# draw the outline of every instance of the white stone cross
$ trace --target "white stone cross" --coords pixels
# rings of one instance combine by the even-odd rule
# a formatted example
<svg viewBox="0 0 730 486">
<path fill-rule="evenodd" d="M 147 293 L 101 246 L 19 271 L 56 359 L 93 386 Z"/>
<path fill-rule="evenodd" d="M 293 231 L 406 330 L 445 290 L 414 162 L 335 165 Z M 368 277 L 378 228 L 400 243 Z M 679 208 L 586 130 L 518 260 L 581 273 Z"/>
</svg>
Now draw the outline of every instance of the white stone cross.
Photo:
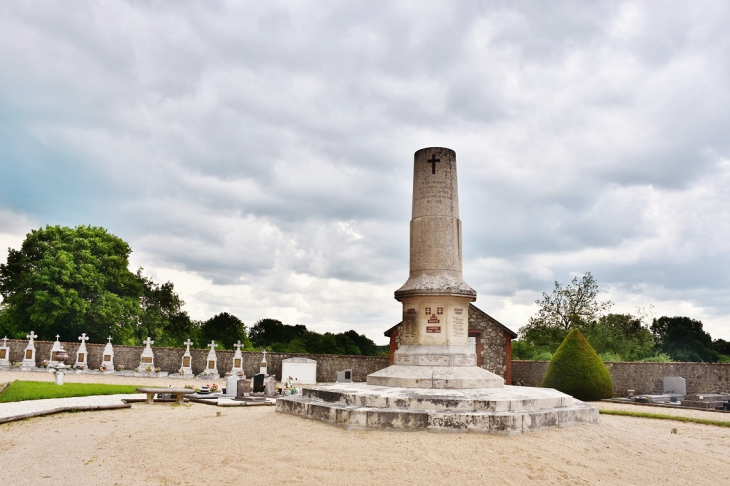
<svg viewBox="0 0 730 486">
<path fill-rule="evenodd" d="M 6 335 L 3 339 L 3 347 L 7 347 L 7 338 Z"/>
<path fill-rule="evenodd" d="M 186 350 L 189 354 L 190 346 L 193 344 L 191 340 L 188 338 L 186 342 L 182 343 L 185 344 L 187 346 Z"/>
<path fill-rule="evenodd" d="M 143 344 L 147 344 L 145 345 L 149 346 L 155 342 L 151 340 L 149 336 L 143 342 Z"/>
<path fill-rule="evenodd" d="M 111 344 L 112 337 L 110 336 L 108 336 L 108 344 Z"/>
<path fill-rule="evenodd" d="M 33 342 L 34 339 L 38 337 L 32 330 L 30 334 L 25 337 L 30 340 L 30 342 L 29 344 Z"/>
<path fill-rule="evenodd" d="M 265 363 L 266 359 L 266 351 L 264 348 L 263 353 L 263 360 Z"/>
<path fill-rule="evenodd" d="M 57 339 L 57 342 L 59 342 L 60 335 L 58 334 L 56 335 Z"/>
<path fill-rule="evenodd" d="M 214 349 L 217 345 L 214 340 L 208 345 L 211 347 L 211 351 L 214 351 Z"/>
<path fill-rule="evenodd" d="M 238 340 L 238 341 L 234 346 L 239 352 L 242 345 L 240 340 Z"/>
<path fill-rule="evenodd" d="M 89 339 L 84 332 L 83 334 L 82 332 L 82 336 L 78 337 L 78 338 L 82 343 L 82 345 L 85 344 L 88 339 L 89 341 Z"/>
</svg>

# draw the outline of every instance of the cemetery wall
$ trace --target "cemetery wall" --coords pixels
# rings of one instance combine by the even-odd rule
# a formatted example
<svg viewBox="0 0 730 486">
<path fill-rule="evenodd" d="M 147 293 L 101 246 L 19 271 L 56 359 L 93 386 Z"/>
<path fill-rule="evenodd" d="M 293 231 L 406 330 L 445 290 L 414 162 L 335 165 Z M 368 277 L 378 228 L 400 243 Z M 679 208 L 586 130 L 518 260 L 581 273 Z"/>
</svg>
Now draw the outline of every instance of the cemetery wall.
<svg viewBox="0 0 730 486">
<path fill-rule="evenodd" d="M 272 353 L 266 352 L 267 372 L 281 379 L 281 363 L 283 359 L 294 357 L 303 357 L 317 360 L 317 382 L 335 382 L 337 371 L 352 369 L 353 381 L 364 382 L 367 375 L 389 366 L 389 356 L 357 356 Z M 154 365 L 169 373 L 175 373 L 179 370 L 185 348 L 162 348 L 153 346 Z M 117 369 L 122 364 L 127 371 L 138 368 L 144 346 L 130 346 L 114 345 L 114 364 Z M 258 373 L 263 356 L 262 352 L 250 352 L 242 351 L 244 362 L 244 372 L 248 377 Z M 102 362 L 102 356 L 105 344 L 96 344 L 86 343 L 89 369 L 98 369 Z M 190 349 L 193 373 L 198 374 L 204 371 L 209 348 L 204 349 Z M 218 369 L 221 376 L 232 369 L 234 351 L 216 350 Z M 10 362 L 22 362 L 24 350 L 27 345 L 28 340 L 8 340 Z M 35 341 L 37 365 L 50 358 L 50 350 L 53 343 L 49 341 Z M 70 356 L 65 363 L 73 366 L 80 343 L 61 343 Z"/>
<path fill-rule="evenodd" d="M 730 363 L 704 363 L 682 362 L 663 363 L 641 362 L 607 362 L 606 365 L 612 377 L 615 396 L 626 396 L 626 390 L 633 389 L 638 394 L 658 394 L 663 392 L 663 378 L 669 376 L 675 376 L 686 378 L 687 394 L 695 394 L 708 393 L 714 391 L 730 393 Z M 540 386 L 549 361 L 530 361 L 512 360 L 512 372 L 513 384 L 525 386 Z"/>
</svg>

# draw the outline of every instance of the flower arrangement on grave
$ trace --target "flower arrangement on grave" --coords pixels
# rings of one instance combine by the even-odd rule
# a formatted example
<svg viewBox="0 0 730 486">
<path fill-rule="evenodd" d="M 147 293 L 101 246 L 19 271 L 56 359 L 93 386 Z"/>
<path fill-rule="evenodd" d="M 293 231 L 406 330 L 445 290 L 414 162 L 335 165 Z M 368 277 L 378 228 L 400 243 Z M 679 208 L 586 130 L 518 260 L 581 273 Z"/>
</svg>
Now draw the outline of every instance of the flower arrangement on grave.
<svg viewBox="0 0 730 486">
<path fill-rule="evenodd" d="M 123 371 L 125 369 L 124 365 L 118 365 L 117 368 L 119 371 Z"/>
<path fill-rule="evenodd" d="M 239 371 L 238 373 L 237 371 L 237 376 L 241 377 L 245 376 L 245 373 L 243 371 Z"/>
<path fill-rule="evenodd" d="M 212 383 L 214 384 L 210 385 L 210 390 L 212 393 L 216 393 L 219 391 L 219 387 L 216 383 Z"/>
<path fill-rule="evenodd" d="M 20 362 L 12 362 L 11 365 L 11 367 L 18 368 L 20 368 L 22 363 Z"/>
<path fill-rule="evenodd" d="M 99 369 L 100 372 L 106 372 L 107 370 L 107 365 L 104 363 L 102 363 Z"/>
<path fill-rule="evenodd" d="M 158 373 L 162 370 L 161 369 L 160 367 L 156 367 L 155 370 L 156 373 Z"/>
<path fill-rule="evenodd" d="M 189 384 L 188 384 L 184 385 L 185 390 L 186 389 L 189 389 L 194 390 L 194 386 Z"/>
<path fill-rule="evenodd" d="M 180 375 L 184 375 L 185 374 L 185 370 L 182 368 L 181 367 L 178 371 L 179 376 Z"/>
<path fill-rule="evenodd" d="M 226 377 L 232 376 L 231 373 L 232 372 L 227 372 L 223 375 Z"/>
<path fill-rule="evenodd" d="M 84 366 L 86 365 L 80 364 L 76 366 L 74 366 L 74 369 L 79 370 L 83 370 L 87 367 Z"/>
<path fill-rule="evenodd" d="M 152 368 L 151 365 L 147 365 L 146 369 L 144 370 L 149 373 L 150 372 L 152 372 Z"/>
<path fill-rule="evenodd" d="M 40 365 L 41 368 L 45 368 L 48 367 L 49 363 L 49 361 L 47 360 L 43 360 Z"/>
</svg>

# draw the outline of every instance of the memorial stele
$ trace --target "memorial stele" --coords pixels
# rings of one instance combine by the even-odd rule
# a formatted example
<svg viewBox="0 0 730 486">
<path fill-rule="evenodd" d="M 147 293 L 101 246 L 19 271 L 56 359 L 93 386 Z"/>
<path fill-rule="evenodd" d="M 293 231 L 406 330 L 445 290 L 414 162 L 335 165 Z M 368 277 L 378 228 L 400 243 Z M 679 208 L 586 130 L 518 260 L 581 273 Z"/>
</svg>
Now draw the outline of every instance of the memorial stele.
<svg viewBox="0 0 730 486">
<path fill-rule="evenodd" d="M 477 366 L 477 356 L 468 344 L 468 304 L 476 299 L 476 291 L 466 284 L 462 275 L 462 240 L 455 151 L 445 148 L 433 147 L 419 150 L 414 155 L 413 199 L 410 227 L 410 272 L 407 282 L 395 292 L 395 298 L 402 303 L 403 323 L 401 327 L 400 346 L 394 355 L 394 364 L 367 376 L 366 383 L 333 383 L 303 387 L 301 394 L 282 397 L 277 400 L 276 410 L 355 429 L 378 429 L 389 428 L 469 431 L 508 435 L 523 433 L 545 428 L 598 422 L 598 409 L 554 389 L 507 386 L 501 377 Z"/>
<path fill-rule="evenodd" d="M 395 365 L 367 376 L 368 384 L 416 388 L 483 388 L 504 386 L 504 381 L 500 376 L 478 367 L 476 353 L 468 344 L 468 304 L 476 300 L 476 292 L 462 278 L 462 234 L 459 213 L 456 155 L 454 151 L 446 148 L 426 148 L 416 152 L 414 158 L 412 217 L 410 224 L 410 273 L 407 282 L 395 292 L 395 298 L 403 304 L 403 320 L 400 346 L 395 353 Z"/>
</svg>

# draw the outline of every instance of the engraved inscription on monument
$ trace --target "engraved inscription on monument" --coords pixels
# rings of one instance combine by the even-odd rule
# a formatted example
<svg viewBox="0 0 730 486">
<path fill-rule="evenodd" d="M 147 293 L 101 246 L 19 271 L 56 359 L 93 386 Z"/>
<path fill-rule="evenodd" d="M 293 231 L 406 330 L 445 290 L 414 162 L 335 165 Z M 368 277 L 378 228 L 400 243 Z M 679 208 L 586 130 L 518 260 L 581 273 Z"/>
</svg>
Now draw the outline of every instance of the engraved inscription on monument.
<svg viewBox="0 0 730 486">
<path fill-rule="evenodd" d="M 141 362 L 144 363 L 152 363 L 154 358 L 146 356 L 145 357 L 141 357 Z"/>
<path fill-rule="evenodd" d="M 403 330 L 403 338 L 415 338 L 417 335 L 417 312 L 415 308 L 409 308 L 406 312 L 404 317 Z"/>
<path fill-rule="evenodd" d="M 104 361 L 111 361 L 111 355 L 104 355 L 103 360 Z"/>
<path fill-rule="evenodd" d="M 183 367 L 190 367 L 190 357 L 186 356 L 183 359 Z"/>
<path fill-rule="evenodd" d="M 241 359 L 235 359 L 234 362 L 234 367 L 237 368 L 241 368 Z"/>
<path fill-rule="evenodd" d="M 449 366 L 449 360 L 448 356 L 438 355 L 419 355 L 419 365 L 434 366 Z"/>
<path fill-rule="evenodd" d="M 451 318 L 452 323 L 451 327 L 452 331 L 452 336 L 455 338 L 463 338 L 466 334 L 466 329 L 464 313 L 464 308 L 454 308 L 453 311 L 452 320 Z"/>
<path fill-rule="evenodd" d="M 6 349 L 0 349 L 0 359 L 5 359 L 6 357 Z"/>
<path fill-rule="evenodd" d="M 399 365 L 410 365 L 414 364 L 414 356 L 410 355 L 396 355 L 395 359 L 395 363 Z"/>
<path fill-rule="evenodd" d="M 33 354 L 32 350 L 26 350 L 25 355 L 25 359 L 32 359 L 33 355 Z"/>
<path fill-rule="evenodd" d="M 439 326 L 427 326 L 426 328 L 426 332 L 429 333 L 441 333 L 441 327 Z"/>
</svg>

